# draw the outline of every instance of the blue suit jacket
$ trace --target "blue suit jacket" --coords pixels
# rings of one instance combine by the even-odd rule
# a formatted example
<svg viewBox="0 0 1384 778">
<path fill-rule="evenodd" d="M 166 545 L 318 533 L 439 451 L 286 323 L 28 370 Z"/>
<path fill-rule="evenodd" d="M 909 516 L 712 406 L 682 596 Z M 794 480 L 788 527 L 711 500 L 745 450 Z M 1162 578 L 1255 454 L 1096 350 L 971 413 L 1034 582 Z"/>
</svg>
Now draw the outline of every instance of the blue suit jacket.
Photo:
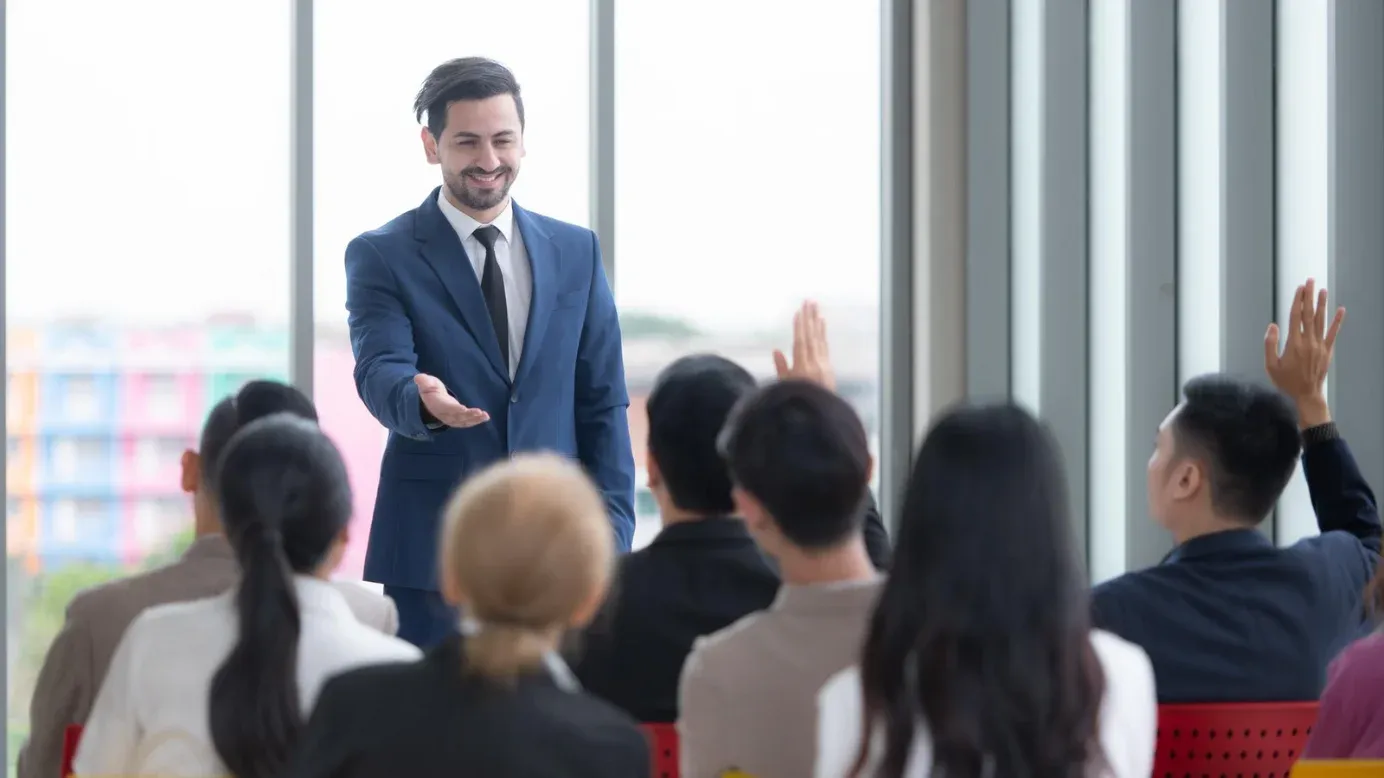
<svg viewBox="0 0 1384 778">
<path fill-rule="evenodd" d="M 533 294 L 521 359 L 513 382 L 508 377 L 479 283 L 457 235 L 438 207 L 436 189 L 419 207 L 353 239 L 346 250 L 347 306 L 359 397 L 388 431 L 364 572 L 368 581 L 435 591 L 440 513 L 455 486 L 470 473 L 519 451 L 550 450 L 579 459 L 601 490 L 608 505 L 618 548 L 628 551 L 633 533 L 634 464 L 626 415 L 628 404 L 618 318 L 595 235 L 588 230 L 511 206 L 532 268 Z M 414 376 L 422 372 L 439 378 L 464 406 L 486 410 L 491 420 L 473 428 L 429 430 L 423 420 Z"/>
<path fill-rule="evenodd" d="M 1381 528 L 1377 505 L 1344 440 L 1338 438 L 1312 444 L 1304 451 L 1303 464 L 1321 534 L 1280 549 L 1256 529 L 1232 530 L 1195 538 L 1176 548 L 1160 566 L 1124 575 L 1094 588 L 1094 624 L 1142 646 L 1152 660 L 1160 703 L 1302 701 L 1317 699 L 1323 687 L 1327 665 L 1341 649 L 1369 629 L 1361 594 L 1379 562 Z"/>
</svg>

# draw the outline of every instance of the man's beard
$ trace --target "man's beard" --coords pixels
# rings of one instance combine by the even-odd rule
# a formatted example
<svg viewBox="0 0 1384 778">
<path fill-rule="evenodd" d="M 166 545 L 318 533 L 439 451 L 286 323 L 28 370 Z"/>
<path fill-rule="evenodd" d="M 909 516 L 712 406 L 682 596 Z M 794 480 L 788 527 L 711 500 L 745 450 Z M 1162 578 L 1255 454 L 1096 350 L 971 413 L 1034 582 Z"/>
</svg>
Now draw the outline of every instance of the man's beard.
<svg viewBox="0 0 1384 778">
<path fill-rule="evenodd" d="M 467 168 L 457 175 L 445 177 L 445 182 L 453 198 L 465 207 L 481 211 L 493 208 L 504 202 L 513 183 L 512 170 L 506 166 L 493 171 L 484 171 L 478 168 Z M 499 172 L 496 187 L 482 190 L 471 183 L 468 176 L 475 173 Z"/>
</svg>

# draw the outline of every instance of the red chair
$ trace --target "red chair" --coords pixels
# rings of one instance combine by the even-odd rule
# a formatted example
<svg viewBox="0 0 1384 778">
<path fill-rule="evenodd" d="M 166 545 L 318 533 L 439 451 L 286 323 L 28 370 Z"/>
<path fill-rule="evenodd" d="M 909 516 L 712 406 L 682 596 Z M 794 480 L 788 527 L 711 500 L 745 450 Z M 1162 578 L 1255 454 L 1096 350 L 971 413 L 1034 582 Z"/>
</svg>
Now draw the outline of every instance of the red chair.
<svg viewBox="0 0 1384 778">
<path fill-rule="evenodd" d="M 1297 703 L 1202 704 L 1160 705 L 1153 778 L 1184 778 L 1188 776 L 1257 776 L 1261 778 L 1286 778 L 1300 755 L 1315 721 L 1318 706 L 1316 702 Z"/>
<path fill-rule="evenodd" d="M 679 765 L 678 735 L 675 724 L 643 724 L 642 727 L 649 739 L 652 756 L 652 778 L 678 778 Z"/>
<path fill-rule="evenodd" d="M 73 764 L 78 747 L 82 731 L 82 725 L 70 725 L 65 728 L 61 764 L 62 770 L 60 778 L 68 778 L 74 774 Z"/>
</svg>

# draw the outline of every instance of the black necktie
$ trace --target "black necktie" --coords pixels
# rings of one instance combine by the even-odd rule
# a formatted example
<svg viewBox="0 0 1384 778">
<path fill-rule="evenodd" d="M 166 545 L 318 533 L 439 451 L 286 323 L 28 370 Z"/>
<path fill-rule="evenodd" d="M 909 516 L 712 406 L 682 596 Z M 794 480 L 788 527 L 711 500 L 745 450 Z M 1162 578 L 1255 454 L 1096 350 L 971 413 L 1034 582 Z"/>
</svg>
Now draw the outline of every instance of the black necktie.
<svg viewBox="0 0 1384 778">
<path fill-rule="evenodd" d="M 481 282 L 482 291 L 498 341 L 504 367 L 509 368 L 509 335 L 507 307 L 503 274 L 498 264 L 494 248 L 496 240 L 500 234 L 499 229 L 491 224 L 476 229 L 473 234 L 485 249 L 485 258 Z"/>
</svg>

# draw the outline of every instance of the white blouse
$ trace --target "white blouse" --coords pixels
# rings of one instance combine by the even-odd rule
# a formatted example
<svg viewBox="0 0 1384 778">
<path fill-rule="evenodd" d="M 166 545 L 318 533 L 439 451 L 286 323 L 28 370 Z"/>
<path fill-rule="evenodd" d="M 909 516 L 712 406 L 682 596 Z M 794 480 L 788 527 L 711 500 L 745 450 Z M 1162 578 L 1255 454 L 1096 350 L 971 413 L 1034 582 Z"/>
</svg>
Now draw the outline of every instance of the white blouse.
<svg viewBox="0 0 1384 778">
<path fill-rule="evenodd" d="M 222 778 L 230 773 L 215 752 L 209 730 L 209 695 L 212 678 L 237 641 L 238 623 L 233 589 L 221 595 L 197 601 L 159 606 L 146 610 L 131 624 L 120 642 L 81 737 L 74 763 L 76 776 L 158 776 L 162 778 Z M 359 622 L 334 584 L 311 577 L 294 576 L 302 622 L 297 657 L 297 681 L 304 717 L 308 715 L 323 683 L 332 676 L 361 665 L 413 661 L 422 655 L 415 646 Z"/>
<path fill-rule="evenodd" d="M 1109 633 L 1092 631 L 1091 641 L 1105 676 L 1105 691 L 1099 714 L 1099 741 L 1110 769 L 1101 775 L 1111 778 L 1146 778 L 1152 773 L 1157 723 L 1157 702 L 1153 670 L 1146 653 L 1139 647 Z M 818 697 L 818 730 L 815 778 L 845 778 L 858 757 L 863 719 L 863 701 L 858 667 L 853 667 L 836 674 L 820 691 Z M 905 772 L 906 778 L 925 778 L 931 774 L 933 756 L 930 735 L 925 723 L 919 722 Z M 883 757 L 884 739 L 877 727 L 871 748 L 873 766 Z"/>
</svg>

